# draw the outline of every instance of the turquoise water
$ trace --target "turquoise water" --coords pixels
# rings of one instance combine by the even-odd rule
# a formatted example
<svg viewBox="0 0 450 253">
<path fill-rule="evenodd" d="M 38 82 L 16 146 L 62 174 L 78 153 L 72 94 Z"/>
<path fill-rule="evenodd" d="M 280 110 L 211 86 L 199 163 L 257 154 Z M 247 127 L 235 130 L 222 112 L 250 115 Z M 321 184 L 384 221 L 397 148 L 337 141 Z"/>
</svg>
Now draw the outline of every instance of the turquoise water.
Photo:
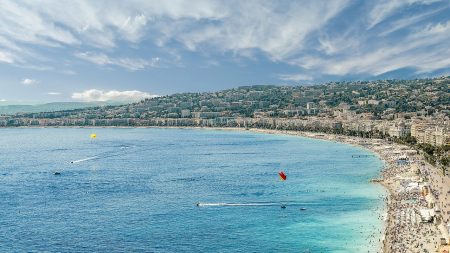
<svg viewBox="0 0 450 253">
<path fill-rule="evenodd" d="M 368 180 L 378 175 L 382 162 L 376 157 L 352 159 L 353 154 L 369 154 L 365 150 L 352 146 L 317 140 L 280 135 L 272 135 L 247 132 L 177 129 L 0 129 L 0 252 L 23 251 L 76 252 L 291 252 L 375 252 L 374 246 L 369 244 L 369 240 L 378 240 L 383 222 L 377 218 L 383 207 L 384 189 L 377 185 L 369 184 Z M 277 174 L 282 169 L 287 175 L 287 181 L 280 181 Z M 97 139 L 90 140 L 89 133 L 97 133 Z M 196 202 L 212 204 L 197 208 Z M 225 206 L 218 203 L 234 203 L 238 205 Z M 53 171 L 61 171 L 61 175 L 54 175 Z M 279 207 L 285 203 L 285 210 Z"/>
</svg>

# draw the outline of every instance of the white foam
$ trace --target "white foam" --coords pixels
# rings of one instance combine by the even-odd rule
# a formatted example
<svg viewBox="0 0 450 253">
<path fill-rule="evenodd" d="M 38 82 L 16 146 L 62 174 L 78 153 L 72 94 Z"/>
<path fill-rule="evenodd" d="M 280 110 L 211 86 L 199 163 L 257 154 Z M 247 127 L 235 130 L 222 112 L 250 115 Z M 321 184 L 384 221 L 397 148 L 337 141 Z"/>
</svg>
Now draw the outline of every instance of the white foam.
<svg viewBox="0 0 450 253">
<path fill-rule="evenodd" d="M 72 163 L 78 163 L 86 161 L 96 159 L 100 157 L 96 156 L 92 156 L 94 157 L 90 157 L 78 160 L 72 161 L 70 162 Z"/>
<path fill-rule="evenodd" d="M 228 203 L 220 202 L 218 203 L 198 203 L 197 206 L 205 207 L 210 206 L 277 206 L 282 204 L 274 202 L 254 203 Z"/>
</svg>

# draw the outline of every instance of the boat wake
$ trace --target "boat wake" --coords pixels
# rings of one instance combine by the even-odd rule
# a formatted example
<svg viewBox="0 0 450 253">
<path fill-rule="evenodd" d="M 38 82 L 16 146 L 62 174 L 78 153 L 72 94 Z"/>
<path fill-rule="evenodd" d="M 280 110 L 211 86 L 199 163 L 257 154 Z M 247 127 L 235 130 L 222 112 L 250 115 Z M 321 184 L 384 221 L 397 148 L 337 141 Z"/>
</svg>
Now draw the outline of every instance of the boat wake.
<svg viewBox="0 0 450 253">
<path fill-rule="evenodd" d="M 277 206 L 281 204 L 279 203 L 197 203 L 197 206 L 201 207 L 216 206 L 220 207 L 221 206 Z"/>
<path fill-rule="evenodd" d="M 70 161 L 71 164 L 74 164 L 92 160 L 102 159 L 120 156 L 122 156 L 128 153 L 133 152 L 132 148 L 137 147 L 135 146 L 120 146 L 118 149 L 118 150 L 109 151 L 97 154 L 94 156 L 81 159 L 77 160 Z"/>
<path fill-rule="evenodd" d="M 76 160 L 69 162 L 73 164 L 82 162 L 92 160 L 100 158 L 97 156 L 92 156 L 94 157 L 83 158 L 85 159 Z"/>
<path fill-rule="evenodd" d="M 238 203 L 229 203 L 225 202 L 209 203 L 204 203 L 200 202 L 196 203 L 196 206 L 201 207 L 217 207 L 236 206 L 301 206 L 305 205 L 305 203 L 285 202 L 281 201 L 279 202 L 258 202 Z"/>
</svg>

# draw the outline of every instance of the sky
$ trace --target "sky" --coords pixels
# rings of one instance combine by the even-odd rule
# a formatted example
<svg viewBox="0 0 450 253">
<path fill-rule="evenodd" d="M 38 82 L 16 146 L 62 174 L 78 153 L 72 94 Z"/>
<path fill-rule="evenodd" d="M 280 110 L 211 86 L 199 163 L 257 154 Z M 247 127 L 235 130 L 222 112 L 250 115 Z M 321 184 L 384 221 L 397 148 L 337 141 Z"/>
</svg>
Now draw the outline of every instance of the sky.
<svg viewBox="0 0 450 253">
<path fill-rule="evenodd" d="M 0 0 L 0 103 L 29 102 L 131 100 L 183 92 L 215 91 L 246 85 L 266 84 L 285 85 L 307 85 L 332 81 L 391 79 L 409 79 L 450 75 L 450 1 L 424 0 L 381 0 L 377 1 L 327 0 L 302 1 L 228 0 L 219 1 L 188 0 L 146 1 L 130 0 L 95 0 L 14 1 Z"/>
</svg>

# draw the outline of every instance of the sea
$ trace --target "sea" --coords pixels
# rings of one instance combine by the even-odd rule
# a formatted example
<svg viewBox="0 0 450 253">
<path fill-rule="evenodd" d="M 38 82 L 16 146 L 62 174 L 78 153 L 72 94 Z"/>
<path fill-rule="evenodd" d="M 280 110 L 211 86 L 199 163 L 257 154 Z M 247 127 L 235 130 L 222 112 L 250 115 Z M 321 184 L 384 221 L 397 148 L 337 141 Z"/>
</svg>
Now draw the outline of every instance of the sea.
<svg viewBox="0 0 450 253">
<path fill-rule="evenodd" d="M 369 183 L 370 179 L 377 177 L 384 164 L 377 156 L 362 148 L 340 143 L 285 135 L 264 134 L 255 132 L 200 129 L 120 128 L 0 128 L 0 252 L 347 252 L 378 252 L 384 224 L 383 220 L 386 192 L 380 185 Z M 288 176 L 284 182 L 278 175 L 281 170 Z M 358 159 L 353 155 L 364 155 Z M 97 138 L 90 138 L 93 132 Z"/>
</svg>

